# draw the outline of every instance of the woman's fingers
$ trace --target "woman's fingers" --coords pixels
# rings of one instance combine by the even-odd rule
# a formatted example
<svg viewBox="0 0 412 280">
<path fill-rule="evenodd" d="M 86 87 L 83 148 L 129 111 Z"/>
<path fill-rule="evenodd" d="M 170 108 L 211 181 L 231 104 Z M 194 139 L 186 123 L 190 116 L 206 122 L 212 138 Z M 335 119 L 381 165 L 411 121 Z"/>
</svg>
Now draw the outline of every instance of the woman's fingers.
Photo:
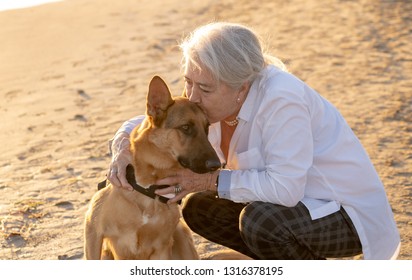
<svg viewBox="0 0 412 280">
<path fill-rule="evenodd" d="M 126 166 L 118 170 L 117 177 L 120 182 L 121 185 L 120 186 L 128 190 L 132 191 L 133 189 L 133 188 L 129 183 L 127 180 L 126 176 L 126 172 L 127 164 Z"/>
<path fill-rule="evenodd" d="M 176 185 L 165 188 L 156 190 L 155 192 L 157 195 L 164 196 L 172 194 L 175 196 L 173 197 L 168 200 L 168 204 L 175 203 L 179 201 L 185 197 L 191 191 L 185 190 L 179 185 Z"/>
<path fill-rule="evenodd" d="M 169 204 L 176 203 L 181 200 L 188 194 L 190 193 L 188 191 L 184 191 L 180 193 L 174 197 L 170 199 L 169 199 L 167 203 Z"/>
<path fill-rule="evenodd" d="M 126 176 L 126 171 L 127 165 L 131 163 L 131 155 L 130 151 L 126 150 L 122 150 L 114 157 L 110 166 L 109 169 L 108 175 L 108 179 L 114 186 L 124 188 L 129 190 L 133 190 L 133 188 L 128 182 Z"/>
<path fill-rule="evenodd" d="M 167 177 L 160 179 L 156 181 L 156 185 L 168 185 L 173 186 L 178 184 L 179 183 L 178 180 L 177 176 L 173 176 L 171 177 Z"/>
<path fill-rule="evenodd" d="M 121 186 L 120 180 L 118 179 L 117 174 L 117 168 L 110 166 L 109 169 L 107 178 L 110 182 L 112 185 L 117 186 Z"/>
</svg>

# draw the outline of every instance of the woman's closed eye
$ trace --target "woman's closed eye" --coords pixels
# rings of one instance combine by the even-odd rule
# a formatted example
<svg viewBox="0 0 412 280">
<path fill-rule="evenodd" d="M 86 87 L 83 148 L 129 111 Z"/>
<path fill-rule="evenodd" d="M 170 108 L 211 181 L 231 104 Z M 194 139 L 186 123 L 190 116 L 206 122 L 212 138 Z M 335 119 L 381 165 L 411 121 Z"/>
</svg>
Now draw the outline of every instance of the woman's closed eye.
<svg viewBox="0 0 412 280">
<path fill-rule="evenodd" d="M 204 93 L 211 93 L 212 92 L 211 88 L 207 87 L 203 85 L 199 85 L 200 90 Z"/>
</svg>

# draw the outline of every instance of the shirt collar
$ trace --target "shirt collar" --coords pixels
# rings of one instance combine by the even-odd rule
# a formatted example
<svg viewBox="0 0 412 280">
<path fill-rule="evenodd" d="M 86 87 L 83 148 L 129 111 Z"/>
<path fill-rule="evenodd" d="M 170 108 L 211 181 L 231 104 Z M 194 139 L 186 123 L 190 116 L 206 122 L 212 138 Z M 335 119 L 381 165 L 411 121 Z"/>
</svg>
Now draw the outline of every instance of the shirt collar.
<svg viewBox="0 0 412 280">
<path fill-rule="evenodd" d="M 253 116 L 252 115 L 254 111 L 253 109 L 258 101 L 260 99 L 256 97 L 262 92 L 261 89 L 265 87 L 266 80 L 272 75 L 276 72 L 282 71 L 273 65 L 269 65 L 263 69 L 258 75 L 253 82 L 250 88 L 245 101 L 240 110 L 238 116 L 239 119 L 247 122 L 251 120 Z"/>
<path fill-rule="evenodd" d="M 250 88 L 246 98 L 240 110 L 238 115 L 238 119 L 247 122 L 252 118 L 252 114 L 255 103 L 257 100 L 256 96 L 258 93 L 258 89 L 259 85 L 260 77 L 257 77 L 253 82 Z"/>
</svg>

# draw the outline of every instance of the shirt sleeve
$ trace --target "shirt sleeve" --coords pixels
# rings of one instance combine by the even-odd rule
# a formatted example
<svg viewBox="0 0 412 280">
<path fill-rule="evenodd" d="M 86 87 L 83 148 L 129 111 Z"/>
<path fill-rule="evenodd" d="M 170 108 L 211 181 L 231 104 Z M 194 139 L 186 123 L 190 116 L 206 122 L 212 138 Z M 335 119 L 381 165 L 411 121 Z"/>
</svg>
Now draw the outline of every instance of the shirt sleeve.
<svg viewBox="0 0 412 280">
<path fill-rule="evenodd" d="M 125 132 L 130 135 L 130 134 L 134 128 L 138 125 L 142 123 L 145 118 L 145 116 L 143 115 L 139 115 L 124 122 L 122 125 L 115 134 L 115 136 L 120 133 Z"/>
<path fill-rule="evenodd" d="M 111 155 L 113 154 L 112 149 L 112 144 L 117 135 L 124 132 L 130 135 L 130 134 L 135 127 L 142 123 L 145 118 L 145 116 L 144 115 L 141 115 L 137 116 L 124 122 L 122 125 L 117 131 L 113 137 L 108 141 L 108 145 L 109 155 Z"/>
</svg>

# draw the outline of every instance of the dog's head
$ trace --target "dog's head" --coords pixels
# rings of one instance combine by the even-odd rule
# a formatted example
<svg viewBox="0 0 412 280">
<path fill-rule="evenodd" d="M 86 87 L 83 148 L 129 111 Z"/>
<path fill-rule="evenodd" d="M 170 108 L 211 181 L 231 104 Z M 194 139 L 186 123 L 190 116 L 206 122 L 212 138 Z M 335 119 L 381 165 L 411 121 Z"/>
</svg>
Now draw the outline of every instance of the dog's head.
<svg viewBox="0 0 412 280">
<path fill-rule="evenodd" d="M 147 109 L 146 114 L 149 119 L 151 132 L 149 140 L 163 153 L 167 153 L 183 167 L 188 168 L 194 172 L 199 173 L 204 173 L 216 170 L 221 166 L 219 158 L 207 138 L 209 126 L 206 116 L 200 108 L 186 98 L 182 97 L 172 98 L 171 94 L 165 82 L 160 77 L 154 76 L 150 83 L 147 98 Z"/>
</svg>

